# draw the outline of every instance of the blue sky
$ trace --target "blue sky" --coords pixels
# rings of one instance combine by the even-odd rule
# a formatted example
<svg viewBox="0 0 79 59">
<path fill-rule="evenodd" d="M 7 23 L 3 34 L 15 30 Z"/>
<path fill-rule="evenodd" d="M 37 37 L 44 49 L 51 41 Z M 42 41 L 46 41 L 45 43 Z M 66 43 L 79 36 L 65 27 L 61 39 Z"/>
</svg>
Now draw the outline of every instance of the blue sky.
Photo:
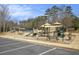
<svg viewBox="0 0 79 59">
<path fill-rule="evenodd" d="M 59 4 L 61 5 L 57 4 L 10 4 L 9 7 L 10 14 L 12 18 L 12 19 L 23 20 L 27 20 L 28 18 L 32 18 L 42 15 L 44 15 L 46 9 L 50 8 L 55 5 L 56 5 L 60 7 L 64 5 Z M 79 4 L 70 4 L 73 10 L 73 13 L 77 15 L 78 17 L 79 15 Z M 65 3 L 65 5 L 66 5 L 66 4 Z"/>
</svg>

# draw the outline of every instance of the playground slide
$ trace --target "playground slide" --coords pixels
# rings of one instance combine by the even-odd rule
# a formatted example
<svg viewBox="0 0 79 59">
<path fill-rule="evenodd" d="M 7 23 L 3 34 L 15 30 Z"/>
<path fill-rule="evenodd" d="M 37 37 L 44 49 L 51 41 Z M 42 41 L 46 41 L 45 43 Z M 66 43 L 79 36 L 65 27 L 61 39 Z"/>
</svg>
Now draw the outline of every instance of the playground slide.
<svg viewBox="0 0 79 59">
<path fill-rule="evenodd" d="M 26 36 L 36 36 L 38 34 L 36 33 L 31 32 L 25 35 Z"/>
<path fill-rule="evenodd" d="M 26 36 L 32 36 L 33 34 L 33 32 L 30 32 L 25 35 Z"/>
</svg>

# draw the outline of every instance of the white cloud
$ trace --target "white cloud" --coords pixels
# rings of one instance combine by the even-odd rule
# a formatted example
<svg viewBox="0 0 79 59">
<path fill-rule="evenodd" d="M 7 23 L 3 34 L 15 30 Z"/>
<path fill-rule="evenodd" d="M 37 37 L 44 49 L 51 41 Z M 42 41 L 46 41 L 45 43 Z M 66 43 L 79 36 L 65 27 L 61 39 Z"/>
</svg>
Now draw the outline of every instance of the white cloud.
<svg viewBox="0 0 79 59">
<path fill-rule="evenodd" d="M 19 16 L 23 16 L 28 15 L 28 16 L 33 14 L 31 13 L 33 12 L 16 12 L 11 15 L 15 17 Z"/>
<path fill-rule="evenodd" d="M 31 10 L 31 8 L 26 5 L 9 5 L 9 9 L 13 11 L 22 11 Z"/>
<path fill-rule="evenodd" d="M 20 17 L 25 16 L 31 16 L 32 15 L 32 11 L 30 7 L 28 7 L 25 5 L 9 5 L 9 9 L 11 16 L 15 17 L 22 16 Z"/>
<path fill-rule="evenodd" d="M 15 18 L 20 20 L 24 19 L 33 18 L 38 16 L 41 15 L 44 10 L 35 11 L 37 10 L 33 8 L 28 5 L 20 4 L 11 4 L 13 5 L 9 5 L 9 7 L 10 15 L 13 16 L 11 17 L 15 19 Z"/>
</svg>

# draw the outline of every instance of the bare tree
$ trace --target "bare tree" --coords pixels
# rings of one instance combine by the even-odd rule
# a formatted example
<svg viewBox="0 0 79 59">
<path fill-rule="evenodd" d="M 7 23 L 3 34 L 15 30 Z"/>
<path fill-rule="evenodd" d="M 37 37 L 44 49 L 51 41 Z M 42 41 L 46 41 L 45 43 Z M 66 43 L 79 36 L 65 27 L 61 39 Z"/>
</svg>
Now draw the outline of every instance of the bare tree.
<svg viewBox="0 0 79 59">
<path fill-rule="evenodd" d="M 8 5 L 6 5 L 0 4 L 0 32 L 3 32 L 7 31 L 7 25 L 10 18 L 9 13 Z"/>
</svg>

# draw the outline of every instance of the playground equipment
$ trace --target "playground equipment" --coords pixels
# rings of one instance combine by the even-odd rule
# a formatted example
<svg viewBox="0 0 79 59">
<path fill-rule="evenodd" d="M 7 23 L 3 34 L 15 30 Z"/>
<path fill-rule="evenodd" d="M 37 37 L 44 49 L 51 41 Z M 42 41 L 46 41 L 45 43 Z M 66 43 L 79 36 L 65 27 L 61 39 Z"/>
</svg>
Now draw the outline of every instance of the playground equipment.
<svg viewBox="0 0 79 59">
<path fill-rule="evenodd" d="M 39 33 L 43 31 L 41 30 L 36 29 L 32 28 L 34 29 L 30 32 L 26 32 L 25 35 L 26 36 L 38 36 L 36 35 L 41 36 L 38 34 L 41 34 Z"/>
</svg>

